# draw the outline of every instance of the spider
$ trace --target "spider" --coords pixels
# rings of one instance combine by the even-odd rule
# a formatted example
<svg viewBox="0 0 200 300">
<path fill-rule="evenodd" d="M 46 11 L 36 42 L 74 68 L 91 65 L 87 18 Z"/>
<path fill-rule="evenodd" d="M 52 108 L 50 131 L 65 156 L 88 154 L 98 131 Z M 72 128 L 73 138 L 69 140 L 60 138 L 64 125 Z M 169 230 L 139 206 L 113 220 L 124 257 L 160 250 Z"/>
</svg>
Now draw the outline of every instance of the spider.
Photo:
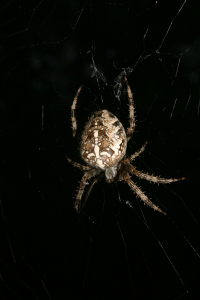
<svg viewBox="0 0 200 300">
<path fill-rule="evenodd" d="M 125 181 L 141 200 L 150 207 L 159 212 L 165 215 L 167 214 L 154 204 L 134 182 L 131 178 L 131 175 L 156 183 L 162 183 L 164 184 L 186 179 L 184 177 L 177 179 L 168 179 L 162 178 L 139 171 L 130 163 L 145 150 L 146 142 L 139 151 L 137 151 L 128 158 L 126 155 L 127 144 L 133 134 L 135 127 L 135 122 L 133 98 L 131 90 L 125 75 L 124 78 L 126 84 L 129 103 L 129 120 L 130 124 L 126 133 L 123 126 L 116 116 L 106 110 L 102 110 L 95 112 L 86 125 L 83 132 L 80 147 L 81 158 L 86 162 L 86 166 L 73 161 L 66 156 L 68 162 L 84 171 L 84 174 L 80 182 L 80 186 L 75 201 L 75 208 L 78 213 L 82 210 L 95 183 L 105 176 L 108 182 Z M 75 115 L 76 106 L 78 97 L 82 88 L 82 85 L 78 90 L 71 106 L 71 116 L 73 136 L 76 137 L 77 123 Z M 84 203 L 81 206 L 81 201 L 84 190 L 87 183 L 92 177 L 95 177 L 86 195 Z"/>
</svg>

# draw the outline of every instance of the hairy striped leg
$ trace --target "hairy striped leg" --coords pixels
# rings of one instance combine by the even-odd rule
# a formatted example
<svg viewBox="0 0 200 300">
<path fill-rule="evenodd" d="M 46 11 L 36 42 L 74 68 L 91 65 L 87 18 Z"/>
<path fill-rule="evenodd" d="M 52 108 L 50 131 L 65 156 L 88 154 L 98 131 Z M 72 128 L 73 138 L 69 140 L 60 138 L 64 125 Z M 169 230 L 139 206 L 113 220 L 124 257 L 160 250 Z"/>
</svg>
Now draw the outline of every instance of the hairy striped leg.
<svg viewBox="0 0 200 300">
<path fill-rule="evenodd" d="M 97 183 L 105 176 L 104 172 L 101 172 L 97 177 L 93 179 L 92 183 L 91 183 L 89 188 L 87 192 L 85 197 L 84 202 L 81 206 L 81 211 L 85 205 L 92 190 L 95 184 Z"/>
<path fill-rule="evenodd" d="M 174 182 L 186 179 L 186 177 L 178 178 L 179 179 L 175 178 L 168 179 L 157 177 L 159 176 L 149 175 L 148 173 L 144 173 L 136 169 L 134 166 L 130 165 L 129 166 L 129 172 L 142 179 L 143 179 L 156 183 L 160 183 L 165 184 Z"/>
<path fill-rule="evenodd" d="M 73 101 L 71 108 L 71 117 L 72 125 L 73 137 L 75 137 L 77 129 L 77 123 L 75 113 L 77 101 L 79 95 L 82 88 L 82 86 L 80 87 L 79 88 Z"/>
<path fill-rule="evenodd" d="M 128 157 L 128 161 L 131 162 L 132 161 L 137 157 L 144 151 L 146 146 L 148 142 L 146 141 L 144 145 L 139 149 L 141 150 L 139 150 L 132 155 L 131 155 L 129 159 Z"/>
<path fill-rule="evenodd" d="M 88 180 L 93 177 L 100 174 L 103 171 L 100 169 L 92 169 L 90 170 L 84 174 L 81 180 L 80 185 L 77 196 L 76 197 L 75 204 L 75 208 L 78 213 L 80 213 L 81 207 L 81 199 L 86 185 Z M 84 203 L 85 205 L 85 202 Z"/>
<path fill-rule="evenodd" d="M 135 120 L 134 111 L 133 96 L 129 85 L 126 76 L 124 76 L 125 81 L 127 86 L 127 90 L 129 102 L 129 119 L 130 125 L 128 129 L 127 130 L 126 137 L 127 135 L 127 142 L 128 142 L 131 136 L 134 131 L 135 127 Z"/>
<path fill-rule="evenodd" d="M 128 179 L 129 176 L 126 177 L 128 178 L 125 178 L 124 179 L 128 184 L 130 187 L 142 201 L 150 207 L 154 209 L 155 210 L 156 210 L 165 215 L 168 215 L 164 212 L 149 199 L 135 183 L 129 178 Z"/>
<path fill-rule="evenodd" d="M 89 166 L 85 166 L 73 161 L 66 155 L 65 156 L 69 163 L 71 163 L 73 166 L 85 171 L 87 171 L 91 169 L 91 167 Z"/>
</svg>

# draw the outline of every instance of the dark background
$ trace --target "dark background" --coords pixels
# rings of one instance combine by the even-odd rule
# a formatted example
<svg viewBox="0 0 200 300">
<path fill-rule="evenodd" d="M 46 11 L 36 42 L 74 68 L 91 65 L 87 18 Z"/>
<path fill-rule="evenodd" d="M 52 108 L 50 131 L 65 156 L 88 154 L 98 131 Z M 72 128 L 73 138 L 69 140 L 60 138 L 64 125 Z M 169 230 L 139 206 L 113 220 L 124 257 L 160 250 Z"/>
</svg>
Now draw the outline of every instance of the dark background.
<svg viewBox="0 0 200 300">
<path fill-rule="evenodd" d="M 200 5 L 191 1 L 174 1 L 80 1 L 16 1 L 1 3 L 0 31 L 1 43 L 0 51 L 1 77 L 0 107 L 1 137 L 0 155 L 1 159 L 0 178 L 1 222 L 0 299 L 186 299 L 198 299 L 200 274 L 199 214 L 200 210 L 199 183 L 199 146 L 200 36 L 199 21 Z M 127 128 L 129 123 L 126 88 L 121 75 L 125 71 L 134 96 L 137 122 L 133 137 L 129 142 L 127 152 L 128 157 L 149 140 L 145 152 L 134 162 L 138 169 L 167 178 L 178 178 L 186 176 L 187 180 L 164 186 L 133 178 L 154 203 L 168 213 L 167 217 L 144 206 L 125 183 L 109 184 L 103 180 L 95 186 L 82 213 L 78 216 L 73 206 L 77 188 L 83 173 L 69 164 L 65 158 L 65 154 L 75 161 L 83 164 L 79 152 L 80 136 L 86 122 L 93 112 L 103 108 L 111 110 Z M 70 107 L 79 85 L 84 85 L 77 103 L 78 138 L 73 140 L 70 117 Z M 126 205 L 127 200 L 132 206 Z"/>
</svg>

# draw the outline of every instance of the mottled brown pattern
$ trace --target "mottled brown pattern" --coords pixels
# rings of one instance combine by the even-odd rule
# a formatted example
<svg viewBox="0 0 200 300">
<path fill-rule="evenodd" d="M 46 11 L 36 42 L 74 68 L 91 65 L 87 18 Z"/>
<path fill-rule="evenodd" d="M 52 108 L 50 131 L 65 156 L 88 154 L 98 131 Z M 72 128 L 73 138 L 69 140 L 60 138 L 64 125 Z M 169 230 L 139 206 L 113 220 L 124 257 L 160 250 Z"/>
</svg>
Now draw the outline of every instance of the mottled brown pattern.
<svg viewBox="0 0 200 300">
<path fill-rule="evenodd" d="M 135 128 L 135 113 L 134 109 L 133 96 L 126 77 L 125 75 L 124 78 L 126 84 L 129 103 L 129 121 L 130 125 L 126 134 L 123 126 L 117 118 L 113 114 L 106 110 L 102 110 L 95 113 L 94 114 L 86 125 L 82 135 L 82 139 L 80 147 L 81 156 L 87 165 L 85 166 L 75 162 L 66 156 L 67 160 L 73 165 L 83 170 L 84 174 L 81 180 L 79 189 L 76 197 L 75 206 L 76 211 L 79 213 L 85 204 L 94 184 L 105 175 L 107 182 L 118 181 L 125 181 L 141 200 L 150 207 L 166 215 L 160 208 L 153 203 L 133 181 L 130 177 L 133 175 L 151 182 L 160 183 L 169 183 L 185 179 L 184 177 L 177 179 L 167 179 L 145 173 L 137 170 L 131 163 L 134 159 L 140 155 L 145 149 L 147 142 L 137 151 L 128 158 L 125 157 L 127 144 Z M 76 135 L 77 127 L 75 112 L 78 96 L 81 90 L 81 86 L 77 92 L 71 108 L 71 116 L 73 135 L 74 137 Z M 84 203 L 81 206 L 81 200 L 87 181 L 96 176 L 88 190 Z"/>
<path fill-rule="evenodd" d="M 94 151 L 94 147 L 91 139 L 87 139 L 86 144 L 84 146 L 86 151 L 90 152 Z"/>
<path fill-rule="evenodd" d="M 102 152 L 106 152 L 111 155 L 111 158 L 113 156 L 114 152 L 111 148 L 105 148 L 107 149 L 103 148 L 102 147 Z M 104 158 L 106 161 L 108 157 L 106 156 L 104 156 Z"/>
<path fill-rule="evenodd" d="M 122 159 L 125 154 L 126 150 L 126 135 L 123 126 L 117 118 L 116 116 L 106 110 L 99 111 L 94 114 L 86 125 L 85 129 L 82 135 L 81 152 L 82 158 L 89 164 L 96 167 L 100 167 L 103 169 L 117 163 Z M 95 131 L 98 138 L 96 144 L 99 148 L 99 158 L 101 161 L 102 166 L 99 166 L 94 147 L 89 149 L 85 147 L 85 142 L 91 141 L 92 144 L 95 145 Z M 94 156 L 88 155 L 88 154 L 94 153 Z M 88 153 L 85 152 L 88 150 Z"/>
<path fill-rule="evenodd" d="M 109 145 L 110 143 L 108 138 L 107 138 L 102 141 L 102 145 L 99 147 L 101 147 L 101 151 L 103 151 L 103 149 L 104 149 L 108 147 L 109 147 Z"/>
</svg>

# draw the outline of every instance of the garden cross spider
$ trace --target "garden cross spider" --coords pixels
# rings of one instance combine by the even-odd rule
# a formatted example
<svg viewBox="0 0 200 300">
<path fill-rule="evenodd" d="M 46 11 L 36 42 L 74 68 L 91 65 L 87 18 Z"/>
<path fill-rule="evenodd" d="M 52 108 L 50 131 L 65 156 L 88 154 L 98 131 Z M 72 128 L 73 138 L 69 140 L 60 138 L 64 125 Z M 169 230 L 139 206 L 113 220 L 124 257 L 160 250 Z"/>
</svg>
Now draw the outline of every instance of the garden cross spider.
<svg viewBox="0 0 200 300">
<path fill-rule="evenodd" d="M 133 98 L 126 76 L 124 78 L 126 84 L 129 103 L 129 119 L 130 125 L 126 133 L 123 126 L 116 116 L 106 110 L 97 111 L 90 119 L 86 125 L 83 132 L 80 147 L 80 152 L 83 160 L 86 162 L 86 166 L 73 161 L 66 156 L 67 160 L 74 166 L 79 168 L 85 172 L 81 180 L 80 185 L 75 202 L 75 209 L 79 213 L 85 204 L 92 189 L 95 183 L 105 175 L 107 182 L 125 181 L 141 200 L 150 207 L 166 215 L 160 208 L 153 203 L 131 179 L 130 174 L 155 183 L 161 183 L 165 184 L 185 179 L 184 177 L 177 179 L 166 179 L 144 173 L 136 169 L 131 163 L 134 159 L 140 155 L 145 149 L 147 142 L 137 151 L 128 158 L 126 156 L 127 143 L 135 129 L 135 122 Z M 75 111 L 78 97 L 80 93 L 82 85 L 78 90 L 72 104 L 71 111 L 71 116 L 73 135 L 75 137 L 77 129 L 77 124 L 75 115 Z M 81 199 L 88 180 L 96 176 L 88 190 L 84 203 L 81 206 Z"/>
</svg>

